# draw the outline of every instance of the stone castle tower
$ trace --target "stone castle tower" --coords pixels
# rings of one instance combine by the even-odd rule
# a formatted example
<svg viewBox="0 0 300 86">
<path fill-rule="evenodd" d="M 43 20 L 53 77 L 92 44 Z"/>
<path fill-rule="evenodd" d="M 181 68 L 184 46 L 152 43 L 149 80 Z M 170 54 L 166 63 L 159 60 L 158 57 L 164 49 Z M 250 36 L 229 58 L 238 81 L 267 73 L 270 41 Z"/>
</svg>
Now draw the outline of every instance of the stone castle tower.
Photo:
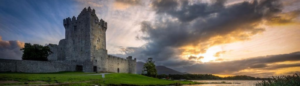
<svg viewBox="0 0 300 86">
<path fill-rule="evenodd" d="M 50 44 L 48 45 L 50 49 L 53 53 L 48 56 L 48 61 L 40 61 L 18 60 L 0 60 L 0 72 L 15 72 L 38 73 L 47 73 L 51 72 L 72 71 L 95 72 L 106 72 L 125 73 L 129 73 L 136 74 L 136 59 L 129 56 L 125 59 L 107 54 L 106 45 L 106 38 L 107 22 L 97 17 L 93 8 L 93 10 L 89 7 L 88 9 L 84 8 L 78 16 L 78 17 L 73 16 L 72 18 L 67 18 L 63 20 L 63 24 L 65 28 L 65 39 L 61 39 L 58 44 Z"/>
<path fill-rule="evenodd" d="M 76 70 L 80 70 L 81 69 L 84 71 L 88 72 L 92 71 L 97 72 L 101 71 L 106 72 L 118 72 L 131 73 L 135 73 L 136 68 L 136 59 L 132 59 L 131 55 L 125 59 L 113 56 L 107 54 L 106 45 L 106 36 L 107 24 L 108 23 L 103 20 L 98 18 L 95 12 L 95 10 L 88 7 L 88 9 L 84 8 L 78 16 L 77 19 L 74 15 L 71 19 L 70 17 L 63 20 L 63 24 L 65 28 L 65 39 L 60 40 L 59 45 L 54 45 L 50 46 L 51 51 L 52 49 L 53 54 L 51 54 L 48 58 L 48 60 L 55 61 L 64 61 L 76 63 Z"/>
</svg>

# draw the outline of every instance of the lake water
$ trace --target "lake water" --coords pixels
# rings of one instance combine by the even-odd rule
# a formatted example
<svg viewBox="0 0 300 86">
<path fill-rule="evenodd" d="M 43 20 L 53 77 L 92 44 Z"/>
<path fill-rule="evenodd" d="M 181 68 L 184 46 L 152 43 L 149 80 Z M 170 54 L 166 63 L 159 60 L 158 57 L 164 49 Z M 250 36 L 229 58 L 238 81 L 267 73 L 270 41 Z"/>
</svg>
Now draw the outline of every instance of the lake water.
<svg viewBox="0 0 300 86">
<path fill-rule="evenodd" d="M 183 85 L 186 86 L 255 86 L 256 83 L 261 82 L 261 80 L 191 80 L 197 82 L 212 83 L 220 83 L 224 82 L 229 83 L 233 83 L 231 84 L 204 84 L 190 85 Z"/>
</svg>

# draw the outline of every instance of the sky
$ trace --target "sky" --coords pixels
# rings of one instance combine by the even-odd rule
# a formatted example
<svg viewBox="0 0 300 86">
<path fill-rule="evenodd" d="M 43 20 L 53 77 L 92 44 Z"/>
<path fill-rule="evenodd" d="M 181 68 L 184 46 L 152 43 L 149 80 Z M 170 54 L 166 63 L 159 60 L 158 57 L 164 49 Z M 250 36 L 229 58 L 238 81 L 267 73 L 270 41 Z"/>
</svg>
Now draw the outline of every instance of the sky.
<svg viewBox="0 0 300 86">
<path fill-rule="evenodd" d="M 24 47 L 24 43 L 31 43 L 44 45 L 49 44 L 58 44 L 59 40 L 64 38 L 65 34 L 65 30 L 63 26 L 63 19 L 69 17 L 78 16 L 82 9 L 89 6 L 96 10 L 97 16 L 108 23 L 108 28 L 106 32 L 107 53 L 121 57 L 132 56 L 143 62 L 150 57 L 155 61 L 156 65 L 162 65 L 182 72 L 193 73 L 205 73 L 214 74 L 222 76 L 239 75 L 248 75 L 258 77 L 268 77 L 274 75 L 285 75 L 300 72 L 300 22 L 300 0 L 0 0 L 0 59 L 16 59 L 21 60 L 22 53 L 19 49 Z"/>
</svg>

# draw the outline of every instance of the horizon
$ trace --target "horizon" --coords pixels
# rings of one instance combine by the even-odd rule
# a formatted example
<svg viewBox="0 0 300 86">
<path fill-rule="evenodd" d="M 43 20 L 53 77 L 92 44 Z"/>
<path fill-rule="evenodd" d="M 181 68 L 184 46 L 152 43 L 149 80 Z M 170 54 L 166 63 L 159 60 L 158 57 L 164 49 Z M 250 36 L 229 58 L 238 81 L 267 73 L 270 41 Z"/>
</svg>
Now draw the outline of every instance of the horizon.
<svg viewBox="0 0 300 86">
<path fill-rule="evenodd" d="M 0 0 L 0 59 L 10 59 L 21 60 L 23 52 L 19 49 L 24 47 L 24 43 L 28 43 L 44 45 L 49 44 L 58 44 L 59 40 L 63 39 L 65 35 L 65 30 L 63 26 L 63 19 L 75 16 L 76 18 L 84 8 L 90 7 L 95 10 L 98 18 L 107 22 L 108 26 L 106 33 L 106 43 L 108 54 L 121 57 L 132 56 L 141 62 L 145 62 L 147 58 L 152 57 L 157 66 L 164 66 L 175 70 L 181 72 L 200 74 L 212 74 L 220 76 L 225 76 L 244 75 L 256 77 L 266 77 L 291 74 L 300 73 L 300 35 L 300 1 L 294 0 L 260 0 L 256 2 L 255 0 L 162 0 L 145 0 L 141 1 L 137 0 L 55 0 L 48 1 L 33 0 Z"/>
</svg>

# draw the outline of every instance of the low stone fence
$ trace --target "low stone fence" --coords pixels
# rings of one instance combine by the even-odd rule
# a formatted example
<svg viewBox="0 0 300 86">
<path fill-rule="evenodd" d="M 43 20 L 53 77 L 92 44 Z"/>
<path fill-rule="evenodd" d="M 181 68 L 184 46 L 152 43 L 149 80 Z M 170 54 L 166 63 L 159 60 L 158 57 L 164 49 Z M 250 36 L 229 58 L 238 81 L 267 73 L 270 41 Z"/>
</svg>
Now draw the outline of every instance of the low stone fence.
<svg viewBox="0 0 300 86">
<path fill-rule="evenodd" d="M 40 61 L 22 60 L 4 60 L 0 59 L 0 72 L 16 72 L 33 73 L 46 73 L 53 72 L 70 71 L 75 71 L 76 64 L 75 64 L 71 62 L 67 62 L 51 61 Z"/>
</svg>

